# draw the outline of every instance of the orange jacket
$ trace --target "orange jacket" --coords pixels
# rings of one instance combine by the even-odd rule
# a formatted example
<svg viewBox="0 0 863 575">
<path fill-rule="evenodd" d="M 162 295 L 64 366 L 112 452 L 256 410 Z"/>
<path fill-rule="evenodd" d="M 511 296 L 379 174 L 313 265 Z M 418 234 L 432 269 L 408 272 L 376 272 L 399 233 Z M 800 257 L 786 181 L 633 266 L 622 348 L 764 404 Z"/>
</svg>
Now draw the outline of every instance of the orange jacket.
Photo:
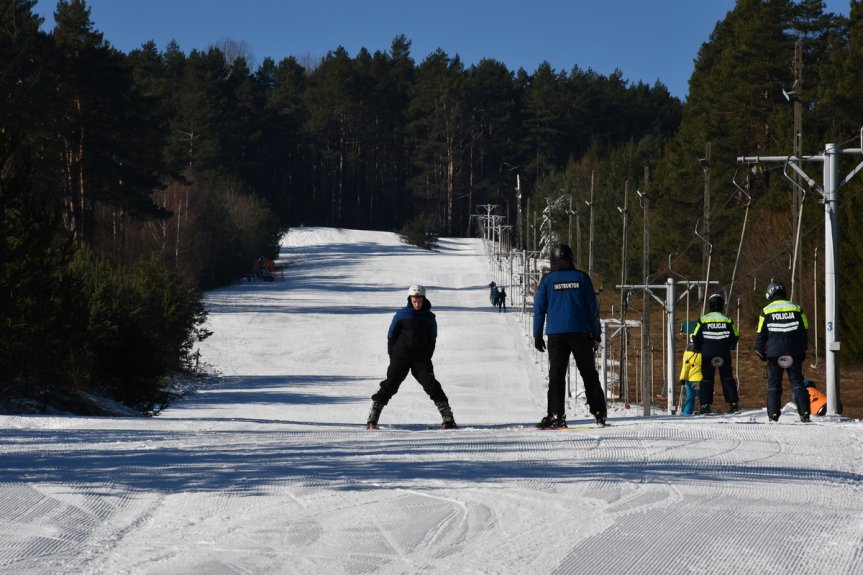
<svg viewBox="0 0 863 575">
<path fill-rule="evenodd" d="M 817 415 L 822 416 L 826 413 L 826 406 L 827 400 L 826 395 L 815 387 L 806 387 L 809 394 L 810 402 L 810 413 Z"/>
</svg>

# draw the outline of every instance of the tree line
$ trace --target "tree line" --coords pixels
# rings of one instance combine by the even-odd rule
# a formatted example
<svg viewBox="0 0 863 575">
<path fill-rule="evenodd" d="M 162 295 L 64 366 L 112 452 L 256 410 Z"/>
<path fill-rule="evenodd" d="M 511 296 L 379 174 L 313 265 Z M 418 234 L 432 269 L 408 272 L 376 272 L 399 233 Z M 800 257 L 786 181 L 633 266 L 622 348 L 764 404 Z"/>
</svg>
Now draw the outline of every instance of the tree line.
<svg viewBox="0 0 863 575">
<path fill-rule="evenodd" d="M 291 226 L 318 225 L 464 236 L 473 233 L 477 206 L 493 203 L 506 218 L 516 247 L 532 250 L 531 226 L 540 225 L 541 210 L 566 194 L 580 207 L 591 198 L 596 220 L 596 275 L 610 286 L 625 267 L 633 277 L 660 278 L 674 272 L 697 280 L 705 274 L 704 248 L 691 230 L 709 220 L 712 275 L 728 290 L 733 272 L 750 283 L 784 275 L 797 221 L 788 201 L 789 184 L 780 171 L 763 166 L 738 168 L 737 155 L 789 154 L 794 138 L 793 109 L 783 97 L 782 88 L 804 101 L 803 126 L 807 154 L 828 140 L 843 144 L 859 132 L 860 112 L 861 9 L 855 0 L 848 18 L 826 13 L 821 0 L 740 0 L 700 48 L 686 103 L 670 95 L 664 84 L 629 83 L 618 70 L 608 76 L 576 67 L 562 72 L 542 63 L 535 71 L 513 70 L 491 58 L 469 66 L 440 49 L 415 62 L 408 37 L 397 36 L 387 51 L 349 53 L 339 46 L 316 62 L 266 58 L 256 67 L 242 45 L 231 41 L 185 54 L 175 41 L 161 50 L 151 41 L 128 53 L 117 51 L 94 26 L 85 0 L 59 0 L 50 33 L 33 10 L 35 0 L 0 0 L 0 208 L 3 214 L 0 290 L 4 336 L 0 352 L 0 384 L 41 397 L 95 390 L 146 410 L 165 399 L 165 375 L 194 363 L 194 344 L 207 336 L 199 292 L 243 277 L 258 255 L 276 256 L 279 236 Z M 649 191 L 651 202 L 649 270 L 642 270 L 642 257 L 622 258 L 619 210 L 626 187 Z M 848 274 L 843 300 L 852 358 L 863 348 L 863 333 L 854 333 L 855 297 L 863 288 Z M 817 197 L 804 200 L 802 253 L 813 253 L 820 243 Z M 858 246 L 854 221 L 859 184 L 851 181 L 843 209 L 843 248 L 848 255 Z M 742 201 L 739 186 L 749 193 L 753 223 L 744 238 L 749 249 L 738 257 Z M 709 144 L 713 208 L 704 212 L 704 166 L 698 162 Z M 798 40 L 802 45 L 805 76 L 794 91 L 793 58 Z M 552 233 L 571 238 L 566 217 L 557 214 Z M 627 254 L 640 254 L 645 239 L 631 232 Z M 630 213 L 633 230 L 644 216 L 633 198 Z"/>
</svg>

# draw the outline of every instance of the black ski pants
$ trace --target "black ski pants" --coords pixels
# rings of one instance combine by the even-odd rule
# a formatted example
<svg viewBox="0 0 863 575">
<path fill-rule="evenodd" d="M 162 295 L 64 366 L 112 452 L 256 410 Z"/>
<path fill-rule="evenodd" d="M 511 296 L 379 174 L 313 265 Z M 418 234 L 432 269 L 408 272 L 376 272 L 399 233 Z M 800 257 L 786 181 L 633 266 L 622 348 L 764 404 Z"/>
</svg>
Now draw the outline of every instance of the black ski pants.
<svg viewBox="0 0 863 575">
<path fill-rule="evenodd" d="M 701 369 L 703 377 L 699 387 L 699 399 L 701 406 L 709 405 L 713 403 L 714 389 L 714 381 L 715 373 L 718 371 L 725 401 L 729 404 L 735 404 L 739 402 L 737 383 L 733 376 L 733 372 L 730 353 L 727 355 L 709 356 L 703 355 Z M 721 365 L 714 365 L 721 362 Z"/>
<path fill-rule="evenodd" d="M 435 378 L 433 365 L 431 359 L 427 359 L 414 361 L 391 357 L 385 380 L 381 382 L 379 390 L 372 396 L 372 400 L 386 405 L 389 401 L 398 391 L 400 386 L 407 377 L 411 373 L 431 399 L 436 403 L 448 403 L 448 399 L 442 388 L 441 384 Z"/>
<path fill-rule="evenodd" d="M 590 335 L 586 333 L 565 333 L 548 335 L 549 371 L 549 385 L 547 398 L 548 414 L 565 415 L 566 375 L 570 354 L 575 358 L 576 366 L 584 383 L 586 400 L 591 412 L 594 416 L 598 413 L 605 417 L 607 411 L 606 402 L 594 361 L 593 341 Z"/>
<path fill-rule="evenodd" d="M 802 371 L 803 357 L 794 357 L 790 366 L 786 368 L 780 367 L 777 357 L 769 357 L 767 363 L 767 407 L 768 415 L 775 414 L 781 414 L 781 404 L 783 372 L 787 371 L 792 392 L 792 399 L 796 404 L 799 415 L 809 414 L 810 408 L 810 401 L 808 392 L 804 386 L 804 379 Z"/>
</svg>

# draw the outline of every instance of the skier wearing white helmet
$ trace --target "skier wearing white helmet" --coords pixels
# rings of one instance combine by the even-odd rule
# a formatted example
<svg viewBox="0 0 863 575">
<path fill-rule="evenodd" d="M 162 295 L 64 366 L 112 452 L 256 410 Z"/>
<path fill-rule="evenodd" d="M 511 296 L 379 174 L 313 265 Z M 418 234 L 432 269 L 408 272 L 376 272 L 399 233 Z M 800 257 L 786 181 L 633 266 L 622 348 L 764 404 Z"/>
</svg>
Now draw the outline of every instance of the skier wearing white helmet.
<svg viewBox="0 0 863 575">
<path fill-rule="evenodd" d="M 442 418 L 442 428 L 449 429 L 457 427 L 447 397 L 440 384 L 435 378 L 432 358 L 435 348 L 437 333 L 437 326 L 435 314 L 431 312 L 431 303 L 426 297 L 426 288 L 416 283 L 408 288 L 408 304 L 395 313 L 387 333 L 389 361 L 386 379 L 380 383 L 380 388 L 372 397 L 373 402 L 367 420 L 367 428 L 376 430 L 382 409 L 396 393 L 410 372 L 437 406 Z"/>
</svg>

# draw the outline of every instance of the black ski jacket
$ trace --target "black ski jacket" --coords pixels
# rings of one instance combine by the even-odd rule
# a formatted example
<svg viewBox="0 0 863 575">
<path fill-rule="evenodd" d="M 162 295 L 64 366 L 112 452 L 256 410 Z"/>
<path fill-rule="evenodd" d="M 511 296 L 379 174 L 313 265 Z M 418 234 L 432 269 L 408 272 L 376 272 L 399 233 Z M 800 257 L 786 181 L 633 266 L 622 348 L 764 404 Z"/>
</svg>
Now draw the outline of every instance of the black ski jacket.
<svg viewBox="0 0 863 575">
<path fill-rule="evenodd" d="M 764 357 L 773 358 L 789 355 L 796 358 L 805 357 L 808 345 L 808 318 L 799 306 L 787 300 L 779 299 L 770 303 L 762 309 L 756 331 L 755 349 Z"/>
<path fill-rule="evenodd" d="M 431 312 L 431 302 L 425 297 L 420 311 L 414 311 L 409 296 L 407 305 L 396 312 L 393 318 L 387 334 L 388 344 L 388 352 L 391 358 L 404 361 L 415 361 L 429 359 L 433 356 L 436 344 L 437 326 L 435 314 Z"/>
</svg>

